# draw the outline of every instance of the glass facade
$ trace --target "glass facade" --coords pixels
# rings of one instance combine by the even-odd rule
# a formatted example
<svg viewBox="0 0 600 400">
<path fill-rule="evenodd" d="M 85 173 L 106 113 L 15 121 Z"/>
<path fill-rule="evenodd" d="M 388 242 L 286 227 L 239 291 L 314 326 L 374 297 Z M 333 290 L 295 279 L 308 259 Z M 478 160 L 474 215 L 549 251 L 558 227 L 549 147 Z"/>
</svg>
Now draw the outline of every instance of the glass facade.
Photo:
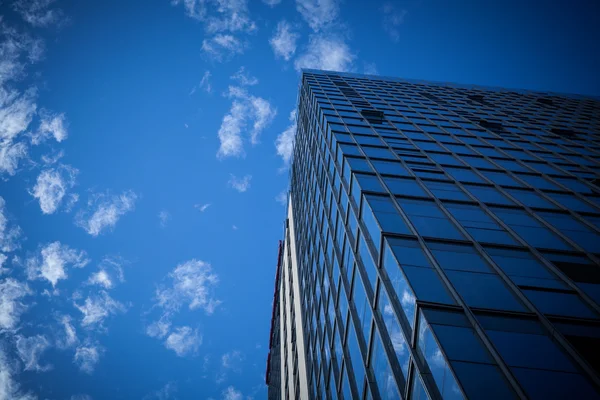
<svg viewBox="0 0 600 400">
<path fill-rule="evenodd" d="M 600 398 L 600 100 L 577 96 L 417 82 L 351 74 L 305 70 L 302 74 L 286 228 L 287 262 L 280 263 L 276 287 L 274 323 L 280 332 L 271 335 L 270 351 L 279 361 L 268 366 L 269 398 L 352 399 L 531 399 Z"/>
</svg>

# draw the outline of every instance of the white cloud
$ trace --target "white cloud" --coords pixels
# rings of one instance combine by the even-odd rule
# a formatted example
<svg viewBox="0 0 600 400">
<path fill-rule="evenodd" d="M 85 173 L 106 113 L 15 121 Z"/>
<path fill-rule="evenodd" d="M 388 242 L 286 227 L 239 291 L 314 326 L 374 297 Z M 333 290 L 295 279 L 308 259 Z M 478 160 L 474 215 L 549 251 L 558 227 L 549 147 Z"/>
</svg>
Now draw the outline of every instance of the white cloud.
<svg viewBox="0 0 600 400">
<path fill-rule="evenodd" d="M 294 109 L 290 114 L 289 118 L 290 124 L 282 133 L 277 136 L 275 143 L 277 154 L 282 157 L 283 162 L 286 168 L 289 164 L 292 156 L 295 139 L 296 132 L 297 128 L 296 115 L 296 110 Z"/>
<path fill-rule="evenodd" d="M 305 52 L 296 58 L 294 65 L 298 71 L 304 68 L 313 69 L 318 69 L 343 72 L 349 71 L 353 69 L 353 63 L 356 57 L 351 51 L 348 45 L 342 39 L 332 35 L 313 35 L 309 40 L 308 46 Z"/>
<path fill-rule="evenodd" d="M 27 338 L 17 334 L 16 339 L 16 346 L 18 354 L 25 366 L 24 369 L 32 371 L 47 371 L 52 369 L 52 365 L 40 365 L 39 360 L 42 354 L 51 345 L 44 335 L 38 335 Z"/>
<path fill-rule="evenodd" d="M 251 75 L 246 71 L 244 66 L 241 66 L 235 74 L 230 77 L 230 79 L 237 81 L 240 85 L 245 86 L 250 86 L 258 84 L 259 82 L 257 78 Z"/>
<path fill-rule="evenodd" d="M 339 13 L 339 0 L 296 0 L 296 8 L 310 27 L 316 32 L 322 29 L 327 25 L 335 21 Z"/>
<path fill-rule="evenodd" d="M 6 278 L 0 282 L 0 332 L 13 329 L 18 325 L 21 314 L 28 308 L 21 300 L 32 293 L 27 284 L 19 282 L 12 278 Z"/>
<path fill-rule="evenodd" d="M 60 25 L 65 23 L 66 19 L 61 9 L 50 9 L 49 6 L 56 1 L 54 0 L 19 0 L 14 3 L 13 7 L 22 17 L 25 21 L 36 27 L 46 27 L 52 25 Z"/>
<path fill-rule="evenodd" d="M 230 180 L 228 181 L 228 185 L 234 189 L 241 193 L 247 191 L 250 187 L 250 182 L 253 176 L 249 175 L 245 175 L 243 178 L 239 178 L 232 174 L 230 174 Z"/>
<path fill-rule="evenodd" d="M 167 224 L 171 218 L 171 216 L 169 212 L 165 210 L 161 210 L 158 214 L 159 222 L 161 227 L 164 228 L 168 225 Z"/>
<path fill-rule="evenodd" d="M 27 158 L 27 146 L 23 143 L 13 143 L 9 141 L 0 141 L 0 175 L 5 173 L 10 176 L 14 176 L 16 174 L 20 160 Z"/>
<path fill-rule="evenodd" d="M 265 4 L 270 6 L 273 7 L 276 5 L 280 4 L 281 0 L 262 0 Z"/>
<path fill-rule="evenodd" d="M 132 191 L 124 191 L 121 195 L 117 196 L 102 193 L 94 195 L 88 202 L 88 209 L 79 213 L 76 218 L 76 225 L 82 227 L 89 234 L 95 237 L 108 229 L 113 229 L 120 218 L 128 212 L 133 210 L 138 196 Z"/>
<path fill-rule="evenodd" d="M 21 94 L 15 91 L 8 92 L 0 87 L 0 140 L 9 141 L 14 140 L 18 135 L 26 130 L 31 122 L 36 112 L 37 106 L 35 102 L 35 98 L 37 94 L 35 89 L 30 89 Z"/>
<path fill-rule="evenodd" d="M 79 394 L 75 395 L 72 395 L 70 399 L 71 400 L 93 400 L 93 399 L 90 395 L 84 394 Z"/>
<path fill-rule="evenodd" d="M 287 204 L 287 190 L 282 190 L 275 198 L 275 200 L 279 203 L 284 206 Z"/>
<path fill-rule="evenodd" d="M 82 371 L 89 374 L 93 373 L 96 365 L 99 361 L 100 355 L 100 351 L 99 347 L 90 344 L 77 347 L 74 357 L 73 361 L 80 369 Z"/>
<path fill-rule="evenodd" d="M 190 17 L 195 19 L 202 20 L 206 15 L 205 0 L 172 0 L 170 4 L 175 5 L 183 4 L 185 9 L 186 14 Z"/>
<path fill-rule="evenodd" d="M 198 89 L 203 90 L 208 93 L 212 93 L 212 86 L 210 80 L 212 75 L 210 71 L 206 70 L 208 71 L 205 71 L 201 80 L 199 84 L 198 85 L 193 87 L 190 93 L 190 95 L 194 94 Z M 186 128 L 189 127 L 185 123 Z"/>
<path fill-rule="evenodd" d="M 269 41 L 269 42 L 274 52 L 276 57 L 280 57 L 288 61 L 295 52 L 296 50 L 296 43 L 299 37 L 299 34 L 292 31 L 291 25 L 287 21 L 283 20 L 277 24 L 274 36 Z"/>
<path fill-rule="evenodd" d="M 7 215 L 5 208 L 5 202 L 4 198 L 0 196 L 0 251 L 6 252 L 10 252 L 15 250 L 20 247 L 18 240 L 22 234 L 21 228 L 17 225 L 11 223 Z"/>
<path fill-rule="evenodd" d="M 52 214 L 59 208 L 63 199 L 69 190 L 74 187 L 78 170 L 67 165 L 61 165 L 56 168 L 51 168 L 43 170 L 37 178 L 36 184 L 30 194 L 39 201 L 40 207 L 44 214 Z"/>
<path fill-rule="evenodd" d="M 175 394 L 177 391 L 177 387 L 176 383 L 172 382 L 168 382 L 167 384 L 157 391 L 145 396 L 144 396 L 143 400 L 163 400 L 174 399 Z"/>
<path fill-rule="evenodd" d="M 40 248 L 40 256 L 36 256 L 28 258 L 26 264 L 26 268 L 29 279 L 46 279 L 55 287 L 59 280 L 67 279 L 67 269 L 69 265 L 76 268 L 82 268 L 90 262 L 84 250 L 79 252 L 57 241 Z"/>
<path fill-rule="evenodd" d="M 164 317 L 156 321 L 149 325 L 146 329 L 146 334 L 151 337 L 159 338 L 163 338 L 168 334 L 170 330 L 171 324 L 167 317 Z"/>
<path fill-rule="evenodd" d="M 364 74 L 371 75 L 377 75 L 378 73 L 377 67 L 375 63 L 372 63 L 364 62 L 363 65 Z"/>
<path fill-rule="evenodd" d="M 106 291 L 102 290 L 97 294 L 87 297 L 83 305 L 74 303 L 74 305 L 83 315 L 81 325 L 86 328 L 102 327 L 103 321 L 111 315 L 127 311 L 124 305 L 110 297 L 110 296 Z"/>
<path fill-rule="evenodd" d="M 187 355 L 196 353 L 202 342 L 202 336 L 199 334 L 197 329 L 193 329 L 187 326 L 177 327 L 167 338 L 165 342 L 165 347 L 174 351 L 178 356 L 182 357 Z"/>
<path fill-rule="evenodd" d="M 390 2 L 386 2 L 381 9 L 384 15 L 383 20 L 383 27 L 386 32 L 391 37 L 393 41 L 398 42 L 400 38 L 399 27 L 404 21 L 404 19 L 408 11 L 403 9 L 398 9 L 397 6 Z"/>
<path fill-rule="evenodd" d="M 5 263 L 8 258 L 7 256 L 1 253 L 0 254 L 0 275 L 10 272 L 10 270 L 9 269 L 4 267 L 4 265 Z"/>
<path fill-rule="evenodd" d="M 215 309 L 221 302 L 212 296 L 212 292 L 218 281 L 218 276 L 213 272 L 210 264 L 200 260 L 193 259 L 178 265 L 168 276 L 171 280 L 170 287 L 162 288 L 158 288 L 156 292 L 157 305 L 168 312 L 175 312 L 183 305 L 187 303 L 189 310 L 202 309 L 209 315 L 213 313 Z"/>
<path fill-rule="evenodd" d="M 98 285 L 103 287 L 106 289 L 110 289 L 113 287 L 113 283 L 110 276 L 109 275 L 105 270 L 102 269 L 92 274 L 88 280 L 87 283 L 93 285 Z"/>
<path fill-rule="evenodd" d="M 236 54 L 241 54 L 244 52 L 246 45 L 241 40 L 230 34 L 217 34 L 212 37 L 203 40 L 201 50 L 213 59 L 220 62 L 229 59 Z"/>
<path fill-rule="evenodd" d="M 235 350 L 224 354 L 221 358 L 221 364 L 223 368 L 232 370 L 235 372 L 241 372 L 243 357 L 240 351 Z"/>
<path fill-rule="evenodd" d="M 201 212 L 207 211 L 206 210 L 207 208 L 211 206 L 210 202 L 205 204 L 196 204 L 193 206 Z"/>
<path fill-rule="evenodd" d="M 14 363 L 10 362 L 9 361 L 2 347 L 0 347 L 0 400 L 37 400 L 37 396 L 30 393 L 32 392 L 23 393 L 18 382 L 13 378 L 16 373 Z"/>
<path fill-rule="evenodd" d="M 60 318 L 60 324 L 62 325 L 63 331 L 58 335 L 59 337 L 56 344 L 58 348 L 64 349 L 69 348 L 77 344 L 79 340 L 78 341 L 76 330 L 72 323 L 72 319 L 69 315 L 65 315 Z"/>
<path fill-rule="evenodd" d="M 236 389 L 232 386 L 228 386 L 222 393 L 222 399 L 225 400 L 243 400 L 243 397 L 242 392 Z"/>
<path fill-rule="evenodd" d="M 50 137 L 54 137 L 55 140 L 60 143 L 66 139 L 68 135 L 67 129 L 67 125 L 64 113 L 58 114 L 54 114 L 45 110 L 40 110 L 40 125 L 37 132 L 33 133 L 31 137 L 32 144 L 36 145 L 41 143 Z"/>
<path fill-rule="evenodd" d="M 270 125 L 276 115 L 277 111 L 268 101 L 262 98 L 251 95 L 242 87 L 230 86 L 227 95 L 234 99 L 229 113 L 225 115 L 219 130 L 218 135 L 220 142 L 220 147 L 217 153 L 217 157 L 221 159 L 227 157 L 239 157 L 244 155 L 242 134 L 246 129 L 249 122 L 253 125 L 249 132 L 249 136 L 250 141 L 253 145 L 258 143 L 260 135 L 265 128 Z"/>
</svg>

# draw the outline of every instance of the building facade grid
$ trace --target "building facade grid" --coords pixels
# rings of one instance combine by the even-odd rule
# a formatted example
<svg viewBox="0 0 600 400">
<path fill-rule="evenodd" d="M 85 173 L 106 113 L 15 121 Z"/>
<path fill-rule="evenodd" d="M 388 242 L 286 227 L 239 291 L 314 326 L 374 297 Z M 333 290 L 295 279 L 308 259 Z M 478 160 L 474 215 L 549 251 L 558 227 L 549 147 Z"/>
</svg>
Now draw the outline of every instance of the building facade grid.
<svg viewBox="0 0 600 400">
<path fill-rule="evenodd" d="M 574 96 L 435 84 L 307 70 L 302 76 L 288 215 L 296 228 L 292 238 L 286 229 L 286 241 L 294 241 L 298 253 L 287 268 L 297 268 L 299 293 L 281 298 L 282 304 L 300 301 L 302 327 L 278 323 L 284 331 L 302 329 L 305 347 L 301 366 L 287 367 L 286 356 L 298 361 L 297 348 L 281 350 L 282 387 L 298 382 L 299 367 L 308 375 L 308 398 L 376 398 L 445 399 L 484 398 L 598 398 L 600 362 L 593 349 L 600 344 L 600 189 L 600 101 Z M 301 398 L 298 389 L 285 398 Z"/>
</svg>

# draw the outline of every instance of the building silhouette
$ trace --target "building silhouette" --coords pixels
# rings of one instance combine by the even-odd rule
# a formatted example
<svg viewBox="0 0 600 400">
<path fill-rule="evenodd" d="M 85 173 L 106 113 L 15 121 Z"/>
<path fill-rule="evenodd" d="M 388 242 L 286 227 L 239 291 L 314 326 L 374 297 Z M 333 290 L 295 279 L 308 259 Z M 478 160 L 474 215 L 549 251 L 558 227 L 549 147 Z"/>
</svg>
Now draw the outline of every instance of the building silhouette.
<svg viewBox="0 0 600 400">
<path fill-rule="evenodd" d="M 580 96 L 424 82 L 304 69 L 301 80 L 285 233 L 278 255 L 267 377 L 270 399 L 587 399 L 600 398 L 600 99 Z"/>
</svg>

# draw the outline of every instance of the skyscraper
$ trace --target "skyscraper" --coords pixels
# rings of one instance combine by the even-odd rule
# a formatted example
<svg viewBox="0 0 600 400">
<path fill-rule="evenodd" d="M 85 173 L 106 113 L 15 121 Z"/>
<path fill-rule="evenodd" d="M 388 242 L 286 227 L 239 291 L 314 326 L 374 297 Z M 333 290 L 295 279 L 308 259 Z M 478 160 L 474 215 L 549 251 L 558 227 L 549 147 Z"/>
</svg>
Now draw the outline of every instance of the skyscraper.
<svg viewBox="0 0 600 400">
<path fill-rule="evenodd" d="M 301 80 L 297 129 L 284 240 L 279 251 L 267 374 L 270 399 L 380 399 L 600 399 L 600 100 L 580 96 L 420 82 L 351 74 L 304 70 Z"/>
</svg>

